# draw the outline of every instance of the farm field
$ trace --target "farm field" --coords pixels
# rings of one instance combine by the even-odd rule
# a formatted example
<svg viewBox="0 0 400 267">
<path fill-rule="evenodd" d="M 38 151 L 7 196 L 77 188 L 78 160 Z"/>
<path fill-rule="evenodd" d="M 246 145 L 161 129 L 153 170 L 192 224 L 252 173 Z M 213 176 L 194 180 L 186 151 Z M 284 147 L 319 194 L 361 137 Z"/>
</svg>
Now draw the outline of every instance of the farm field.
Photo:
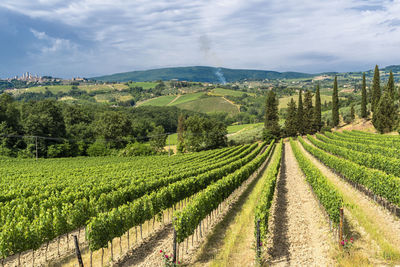
<svg viewBox="0 0 400 267">
<path fill-rule="evenodd" d="M 75 266 L 72 235 L 78 235 L 85 265 L 102 266 L 111 263 L 115 266 L 162 266 L 164 252 L 169 258 L 172 252 L 174 230 L 176 234 L 177 260 L 189 266 L 250 265 L 257 261 L 265 266 L 333 266 L 355 266 L 395 265 L 400 263 L 400 160 L 397 156 L 400 149 L 400 136 L 379 135 L 357 131 L 344 131 L 305 136 L 278 142 L 236 146 L 182 155 L 125 158 L 111 157 L 67 159 L 18 159 L 0 158 L 1 194 L 0 217 L 1 221 L 0 250 L 5 266 L 16 266 L 19 258 L 21 266 L 50 263 L 65 266 Z M 231 125 L 230 133 L 256 129 L 263 124 Z M 343 249 L 341 243 L 339 231 L 343 231 Z M 260 234 L 260 243 L 257 242 L 257 228 Z M 339 213 L 343 208 L 343 218 Z M 342 220 L 344 227 L 339 228 Z"/>
<path fill-rule="evenodd" d="M 199 92 L 195 93 L 192 93 L 188 94 L 180 95 L 178 99 L 171 104 L 172 105 L 178 105 L 186 103 L 192 101 L 196 100 L 205 95 L 205 93 L 203 92 Z"/>
<path fill-rule="evenodd" d="M 210 95 L 221 96 L 230 96 L 239 97 L 243 95 L 243 94 L 254 95 L 253 93 L 247 93 L 242 91 L 236 90 L 227 89 L 221 88 L 216 88 L 212 90 L 211 89 Z"/>
<path fill-rule="evenodd" d="M 171 96 L 167 95 L 169 96 L 162 96 L 155 98 L 149 99 L 137 104 L 137 106 L 165 106 L 170 103 L 170 102 L 176 98 L 176 96 Z"/>
<path fill-rule="evenodd" d="M 200 98 L 196 100 L 190 101 L 185 102 L 180 104 L 176 104 L 180 99 L 180 98 L 175 102 L 172 104 L 177 106 L 178 108 L 190 110 L 198 112 L 208 113 L 219 112 L 225 112 L 229 114 L 235 114 L 239 113 L 239 108 L 235 105 L 225 99 L 221 97 L 207 97 L 205 98 Z"/>
</svg>

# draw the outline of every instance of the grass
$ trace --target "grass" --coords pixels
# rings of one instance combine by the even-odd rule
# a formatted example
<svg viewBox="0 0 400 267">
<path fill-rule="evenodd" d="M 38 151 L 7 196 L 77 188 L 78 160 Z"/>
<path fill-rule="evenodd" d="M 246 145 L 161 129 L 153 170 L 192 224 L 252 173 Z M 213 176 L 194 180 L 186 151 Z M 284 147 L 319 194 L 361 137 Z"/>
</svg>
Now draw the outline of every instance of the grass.
<svg viewBox="0 0 400 267">
<path fill-rule="evenodd" d="M 221 97 L 209 97 L 205 98 L 202 98 L 195 100 L 178 104 L 177 107 L 183 109 L 190 110 L 198 112 L 206 113 L 219 112 L 225 112 L 232 115 L 235 114 L 239 113 L 238 107 L 234 105 L 227 101 Z M 182 97 L 180 97 L 177 101 L 173 103 L 174 106 L 176 102 L 180 101 Z"/>
<path fill-rule="evenodd" d="M 241 91 L 235 90 L 226 89 L 220 88 L 215 88 L 217 89 L 213 89 L 209 94 L 211 95 L 220 96 L 230 96 L 239 97 L 243 95 L 243 94 L 254 95 L 254 94 Z"/>
<path fill-rule="evenodd" d="M 148 100 L 138 104 L 138 106 L 165 106 L 169 103 L 174 99 L 176 98 L 176 96 L 172 96 L 166 95 L 168 96 L 162 96 Z"/>
<path fill-rule="evenodd" d="M 239 133 L 228 136 L 228 140 L 232 140 L 238 143 L 250 143 L 255 141 L 256 140 L 260 140 L 262 137 L 262 133 L 264 128 L 264 124 L 262 123 L 258 123 L 253 126 L 252 126 L 245 128 Z"/>
<path fill-rule="evenodd" d="M 216 257 L 211 264 L 211 266 L 232 265 L 243 266 L 250 265 L 250 263 L 255 261 L 255 252 L 254 223 L 254 213 L 262 190 L 267 178 L 267 170 L 266 170 L 256 184 L 238 213 L 227 229 L 223 242 L 223 245 Z M 277 156 L 278 152 L 276 149 L 272 156 L 271 163 Z"/>
<path fill-rule="evenodd" d="M 244 129 L 246 129 L 248 130 L 254 127 L 258 126 L 264 123 L 257 123 L 253 124 L 245 124 L 235 125 L 231 125 L 227 127 L 228 133 L 228 134 L 232 134 Z"/>
<path fill-rule="evenodd" d="M 201 97 L 206 94 L 204 93 L 206 92 L 199 92 L 197 93 L 185 94 L 180 96 L 179 99 L 177 99 L 174 103 L 170 104 L 173 105 L 173 106 L 182 104 L 199 99 Z"/>
<path fill-rule="evenodd" d="M 177 137 L 177 133 L 173 133 L 175 134 L 170 134 L 167 139 L 166 142 L 167 147 L 169 145 L 167 144 L 173 145 L 177 145 L 177 141 L 178 141 Z"/>
</svg>

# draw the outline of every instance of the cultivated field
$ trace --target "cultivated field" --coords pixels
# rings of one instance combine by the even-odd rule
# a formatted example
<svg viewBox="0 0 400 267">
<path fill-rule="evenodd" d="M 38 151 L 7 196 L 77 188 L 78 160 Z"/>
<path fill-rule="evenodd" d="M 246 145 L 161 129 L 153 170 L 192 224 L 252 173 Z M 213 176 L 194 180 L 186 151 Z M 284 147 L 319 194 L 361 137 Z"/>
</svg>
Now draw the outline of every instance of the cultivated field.
<svg viewBox="0 0 400 267">
<path fill-rule="evenodd" d="M 124 158 L 113 157 L 33 160 L 0 158 L 1 215 L 0 250 L 4 266 L 38 266 L 42 265 L 76 266 L 72 235 L 77 235 L 85 266 L 106 266 L 162 266 L 173 258 L 188 266 L 250 266 L 258 264 L 269 266 L 388 266 L 400 264 L 400 137 L 367 133 L 359 131 L 345 131 L 305 136 L 277 142 L 237 146 L 183 155 Z M 230 132 L 239 132 L 258 125 L 231 126 Z M 175 258 L 172 254 L 173 244 L 177 245 Z"/>
</svg>

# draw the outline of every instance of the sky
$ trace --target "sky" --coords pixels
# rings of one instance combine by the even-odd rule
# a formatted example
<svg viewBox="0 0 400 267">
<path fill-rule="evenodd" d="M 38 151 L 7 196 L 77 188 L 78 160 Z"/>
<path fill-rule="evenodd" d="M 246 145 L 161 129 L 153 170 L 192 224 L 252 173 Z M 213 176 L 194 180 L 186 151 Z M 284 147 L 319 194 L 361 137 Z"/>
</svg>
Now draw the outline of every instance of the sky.
<svg viewBox="0 0 400 267">
<path fill-rule="evenodd" d="M 376 65 L 383 66 L 400 64 L 400 0 L 387 1 L 349 0 L 285 0 L 85 0 L 0 0 L 0 77 L 4 78 L 22 74 L 27 71 L 35 74 L 66 78 L 77 77 L 90 77 L 121 72 L 179 66 L 207 66 L 315 73 L 330 71 L 359 71 L 372 69 Z"/>
</svg>

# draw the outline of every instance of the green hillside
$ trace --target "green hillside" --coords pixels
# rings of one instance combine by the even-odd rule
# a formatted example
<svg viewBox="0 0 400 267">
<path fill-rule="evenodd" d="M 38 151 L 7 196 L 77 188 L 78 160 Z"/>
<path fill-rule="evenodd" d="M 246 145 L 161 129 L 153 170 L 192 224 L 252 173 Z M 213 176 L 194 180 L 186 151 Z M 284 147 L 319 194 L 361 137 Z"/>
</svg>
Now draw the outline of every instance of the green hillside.
<svg viewBox="0 0 400 267">
<path fill-rule="evenodd" d="M 274 79 L 297 78 L 302 78 L 311 77 L 315 75 L 295 72 L 282 72 L 259 70 L 234 69 L 209 67 L 205 66 L 195 66 L 191 67 L 182 67 L 168 68 L 154 69 L 142 71 L 136 71 L 128 72 L 96 77 L 91 78 L 92 80 L 103 81 L 116 81 L 121 82 L 134 81 L 138 82 L 162 80 L 171 80 L 173 79 L 190 81 L 215 83 L 234 82 L 242 80 L 255 80 Z"/>
<path fill-rule="evenodd" d="M 230 114 L 235 114 L 239 113 L 239 111 L 238 107 L 229 102 L 223 98 L 221 97 L 208 97 L 204 98 L 200 98 L 196 100 L 187 102 L 177 105 L 175 105 L 179 108 L 193 111 L 198 112 L 206 113 L 219 112 L 226 112 Z"/>
<path fill-rule="evenodd" d="M 168 96 L 162 96 L 150 99 L 142 102 L 143 103 L 138 103 L 137 106 L 165 106 L 169 104 L 172 100 L 176 98 L 176 96 L 172 96 L 166 95 Z"/>
</svg>

